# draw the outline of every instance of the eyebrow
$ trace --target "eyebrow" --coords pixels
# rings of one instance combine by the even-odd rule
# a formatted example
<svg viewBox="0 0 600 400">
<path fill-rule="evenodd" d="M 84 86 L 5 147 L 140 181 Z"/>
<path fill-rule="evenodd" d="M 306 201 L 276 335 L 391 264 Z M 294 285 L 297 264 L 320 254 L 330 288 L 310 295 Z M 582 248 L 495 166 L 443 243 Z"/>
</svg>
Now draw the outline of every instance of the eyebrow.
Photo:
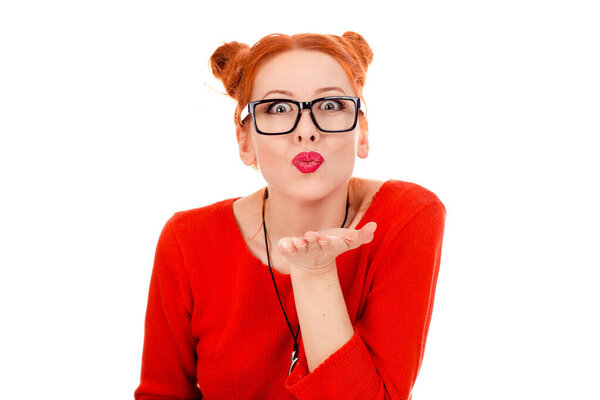
<svg viewBox="0 0 600 400">
<path fill-rule="evenodd" d="M 328 86 L 330 87 L 325 87 L 317 89 L 314 94 L 319 94 L 324 92 L 337 90 L 345 94 L 344 90 L 339 87 L 333 86 Z M 278 89 L 274 90 L 271 90 L 264 94 L 263 99 L 268 95 L 274 93 L 278 93 L 283 94 L 289 96 L 293 96 L 293 93 L 289 91 Z"/>
</svg>

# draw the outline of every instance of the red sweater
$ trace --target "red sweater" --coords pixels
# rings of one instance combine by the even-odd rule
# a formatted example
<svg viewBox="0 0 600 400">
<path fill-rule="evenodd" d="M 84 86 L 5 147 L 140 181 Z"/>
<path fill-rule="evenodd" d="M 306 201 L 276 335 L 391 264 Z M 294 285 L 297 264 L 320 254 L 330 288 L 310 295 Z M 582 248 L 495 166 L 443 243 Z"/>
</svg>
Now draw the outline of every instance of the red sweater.
<svg viewBox="0 0 600 400">
<path fill-rule="evenodd" d="M 233 202 L 239 198 L 231 198 L 203 207 L 175 213 L 166 223 L 158 240 L 147 303 L 140 383 L 134 394 L 136 400 L 197 399 L 212 400 L 233 399 L 409 399 L 422 362 L 433 305 L 440 260 L 446 210 L 436 195 L 417 184 L 389 179 L 380 188 L 356 229 L 373 220 L 378 226 L 372 241 L 338 256 L 336 260 L 339 279 L 355 335 L 309 374 L 300 332 L 299 362 L 288 377 L 293 338 L 280 306 L 268 268 L 248 250 L 233 214 Z M 298 323 L 290 276 L 273 270 L 280 296 L 295 335 Z"/>
</svg>

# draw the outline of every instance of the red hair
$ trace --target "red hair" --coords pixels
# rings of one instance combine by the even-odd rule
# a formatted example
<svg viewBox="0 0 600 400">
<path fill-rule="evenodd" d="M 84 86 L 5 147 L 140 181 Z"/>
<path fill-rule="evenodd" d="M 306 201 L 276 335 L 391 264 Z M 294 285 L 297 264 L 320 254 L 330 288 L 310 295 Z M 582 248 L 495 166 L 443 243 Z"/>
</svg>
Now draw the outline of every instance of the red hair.
<svg viewBox="0 0 600 400">
<path fill-rule="evenodd" d="M 365 83 L 367 70 L 373 58 L 373 52 L 364 38 L 357 33 L 349 31 L 340 36 L 325 34 L 302 33 L 290 36 L 283 34 L 273 34 L 265 36 L 250 48 L 247 44 L 234 41 L 222 45 L 211 55 L 210 66 L 215 77 L 222 81 L 228 95 L 238 101 L 234 116 L 235 126 L 241 126 L 240 115 L 242 109 L 250 100 L 250 95 L 252 84 L 260 66 L 269 58 L 282 53 L 293 50 L 316 50 L 327 54 L 335 58 L 342 66 L 347 74 L 357 96 L 362 98 L 362 89 Z M 366 118 L 362 111 L 359 115 L 359 121 L 362 132 L 367 137 L 368 127 Z"/>
</svg>

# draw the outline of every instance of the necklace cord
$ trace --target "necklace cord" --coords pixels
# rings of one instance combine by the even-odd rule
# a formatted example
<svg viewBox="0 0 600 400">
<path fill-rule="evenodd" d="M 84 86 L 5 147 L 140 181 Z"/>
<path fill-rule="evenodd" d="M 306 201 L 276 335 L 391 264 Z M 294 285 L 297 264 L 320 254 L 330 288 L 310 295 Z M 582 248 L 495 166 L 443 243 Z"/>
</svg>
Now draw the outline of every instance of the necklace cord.
<svg viewBox="0 0 600 400">
<path fill-rule="evenodd" d="M 262 212 L 262 218 L 264 235 L 267 258 L 270 273 L 274 286 L 277 296 L 287 324 L 294 339 L 294 344 L 292 356 L 292 363 L 288 375 L 292 370 L 295 365 L 295 361 L 297 361 L 298 347 L 298 338 L 300 330 L 300 325 L 299 325 L 295 336 L 292 328 L 284 308 L 278 291 L 271 265 L 267 237 L 267 230 L 265 222 L 265 204 L 268 197 L 268 187 L 265 187 L 263 199 Z M 349 205 L 349 191 L 347 197 L 345 217 L 341 227 L 342 229 L 347 221 Z"/>
</svg>

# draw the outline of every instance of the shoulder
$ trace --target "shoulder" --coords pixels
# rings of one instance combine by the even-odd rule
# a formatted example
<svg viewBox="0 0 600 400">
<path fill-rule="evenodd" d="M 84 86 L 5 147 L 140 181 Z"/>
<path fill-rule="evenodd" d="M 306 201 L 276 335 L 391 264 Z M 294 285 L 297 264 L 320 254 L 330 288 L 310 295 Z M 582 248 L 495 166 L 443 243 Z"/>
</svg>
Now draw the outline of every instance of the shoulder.
<svg viewBox="0 0 600 400">
<path fill-rule="evenodd" d="M 402 214 L 407 218 L 425 208 L 434 205 L 441 207 L 445 212 L 445 207 L 439 197 L 431 190 L 419 184 L 413 182 L 391 179 L 383 182 L 383 183 L 375 194 L 375 197 L 382 197 L 381 201 L 377 202 L 379 207 L 383 208 L 383 211 L 395 214 Z"/>
<path fill-rule="evenodd" d="M 372 219 L 381 224 L 382 232 L 391 238 L 396 237 L 408 224 L 421 226 L 422 228 L 443 226 L 445 222 L 446 210 L 444 205 L 438 196 L 431 190 L 422 185 L 412 182 L 390 179 L 384 183 L 376 194 L 373 203 Z"/>
<path fill-rule="evenodd" d="M 383 222 L 382 241 L 382 249 L 396 248 L 406 241 L 417 238 L 423 243 L 429 241 L 437 243 L 441 241 L 445 227 L 446 213 L 446 208 L 436 193 L 422 185 L 413 182 L 391 179 L 385 182 L 377 196 L 381 196 L 380 200 L 376 201 L 378 210 L 377 217 Z"/>
<path fill-rule="evenodd" d="M 229 217 L 228 213 L 231 212 L 232 204 L 236 198 L 229 198 L 208 205 L 174 212 L 165 225 L 172 229 L 178 235 L 189 236 L 200 231 L 213 230 L 222 227 L 224 221 Z"/>
<path fill-rule="evenodd" d="M 441 202 L 440 198 L 431 190 L 417 183 L 399 180 L 391 179 L 385 182 L 390 187 L 389 193 L 390 197 L 395 200 L 402 200 L 405 204 L 408 203 L 415 207 L 424 206 L 428 205 L 432 203 Z"/>
<path fill-rule="evenodd" d="M 221 239 L 234 233 L 232 226 L 235 226 L 230 209 L 235 198 L 230 198 L 203 206 L 174 212 L 164 225 L 159 240 L 159 247 L 178 254 L 185 260 L 193 260 L 203 257 L 209 259 L 218 258 L 223 244 L 228 242 Z"/>
</svg>

